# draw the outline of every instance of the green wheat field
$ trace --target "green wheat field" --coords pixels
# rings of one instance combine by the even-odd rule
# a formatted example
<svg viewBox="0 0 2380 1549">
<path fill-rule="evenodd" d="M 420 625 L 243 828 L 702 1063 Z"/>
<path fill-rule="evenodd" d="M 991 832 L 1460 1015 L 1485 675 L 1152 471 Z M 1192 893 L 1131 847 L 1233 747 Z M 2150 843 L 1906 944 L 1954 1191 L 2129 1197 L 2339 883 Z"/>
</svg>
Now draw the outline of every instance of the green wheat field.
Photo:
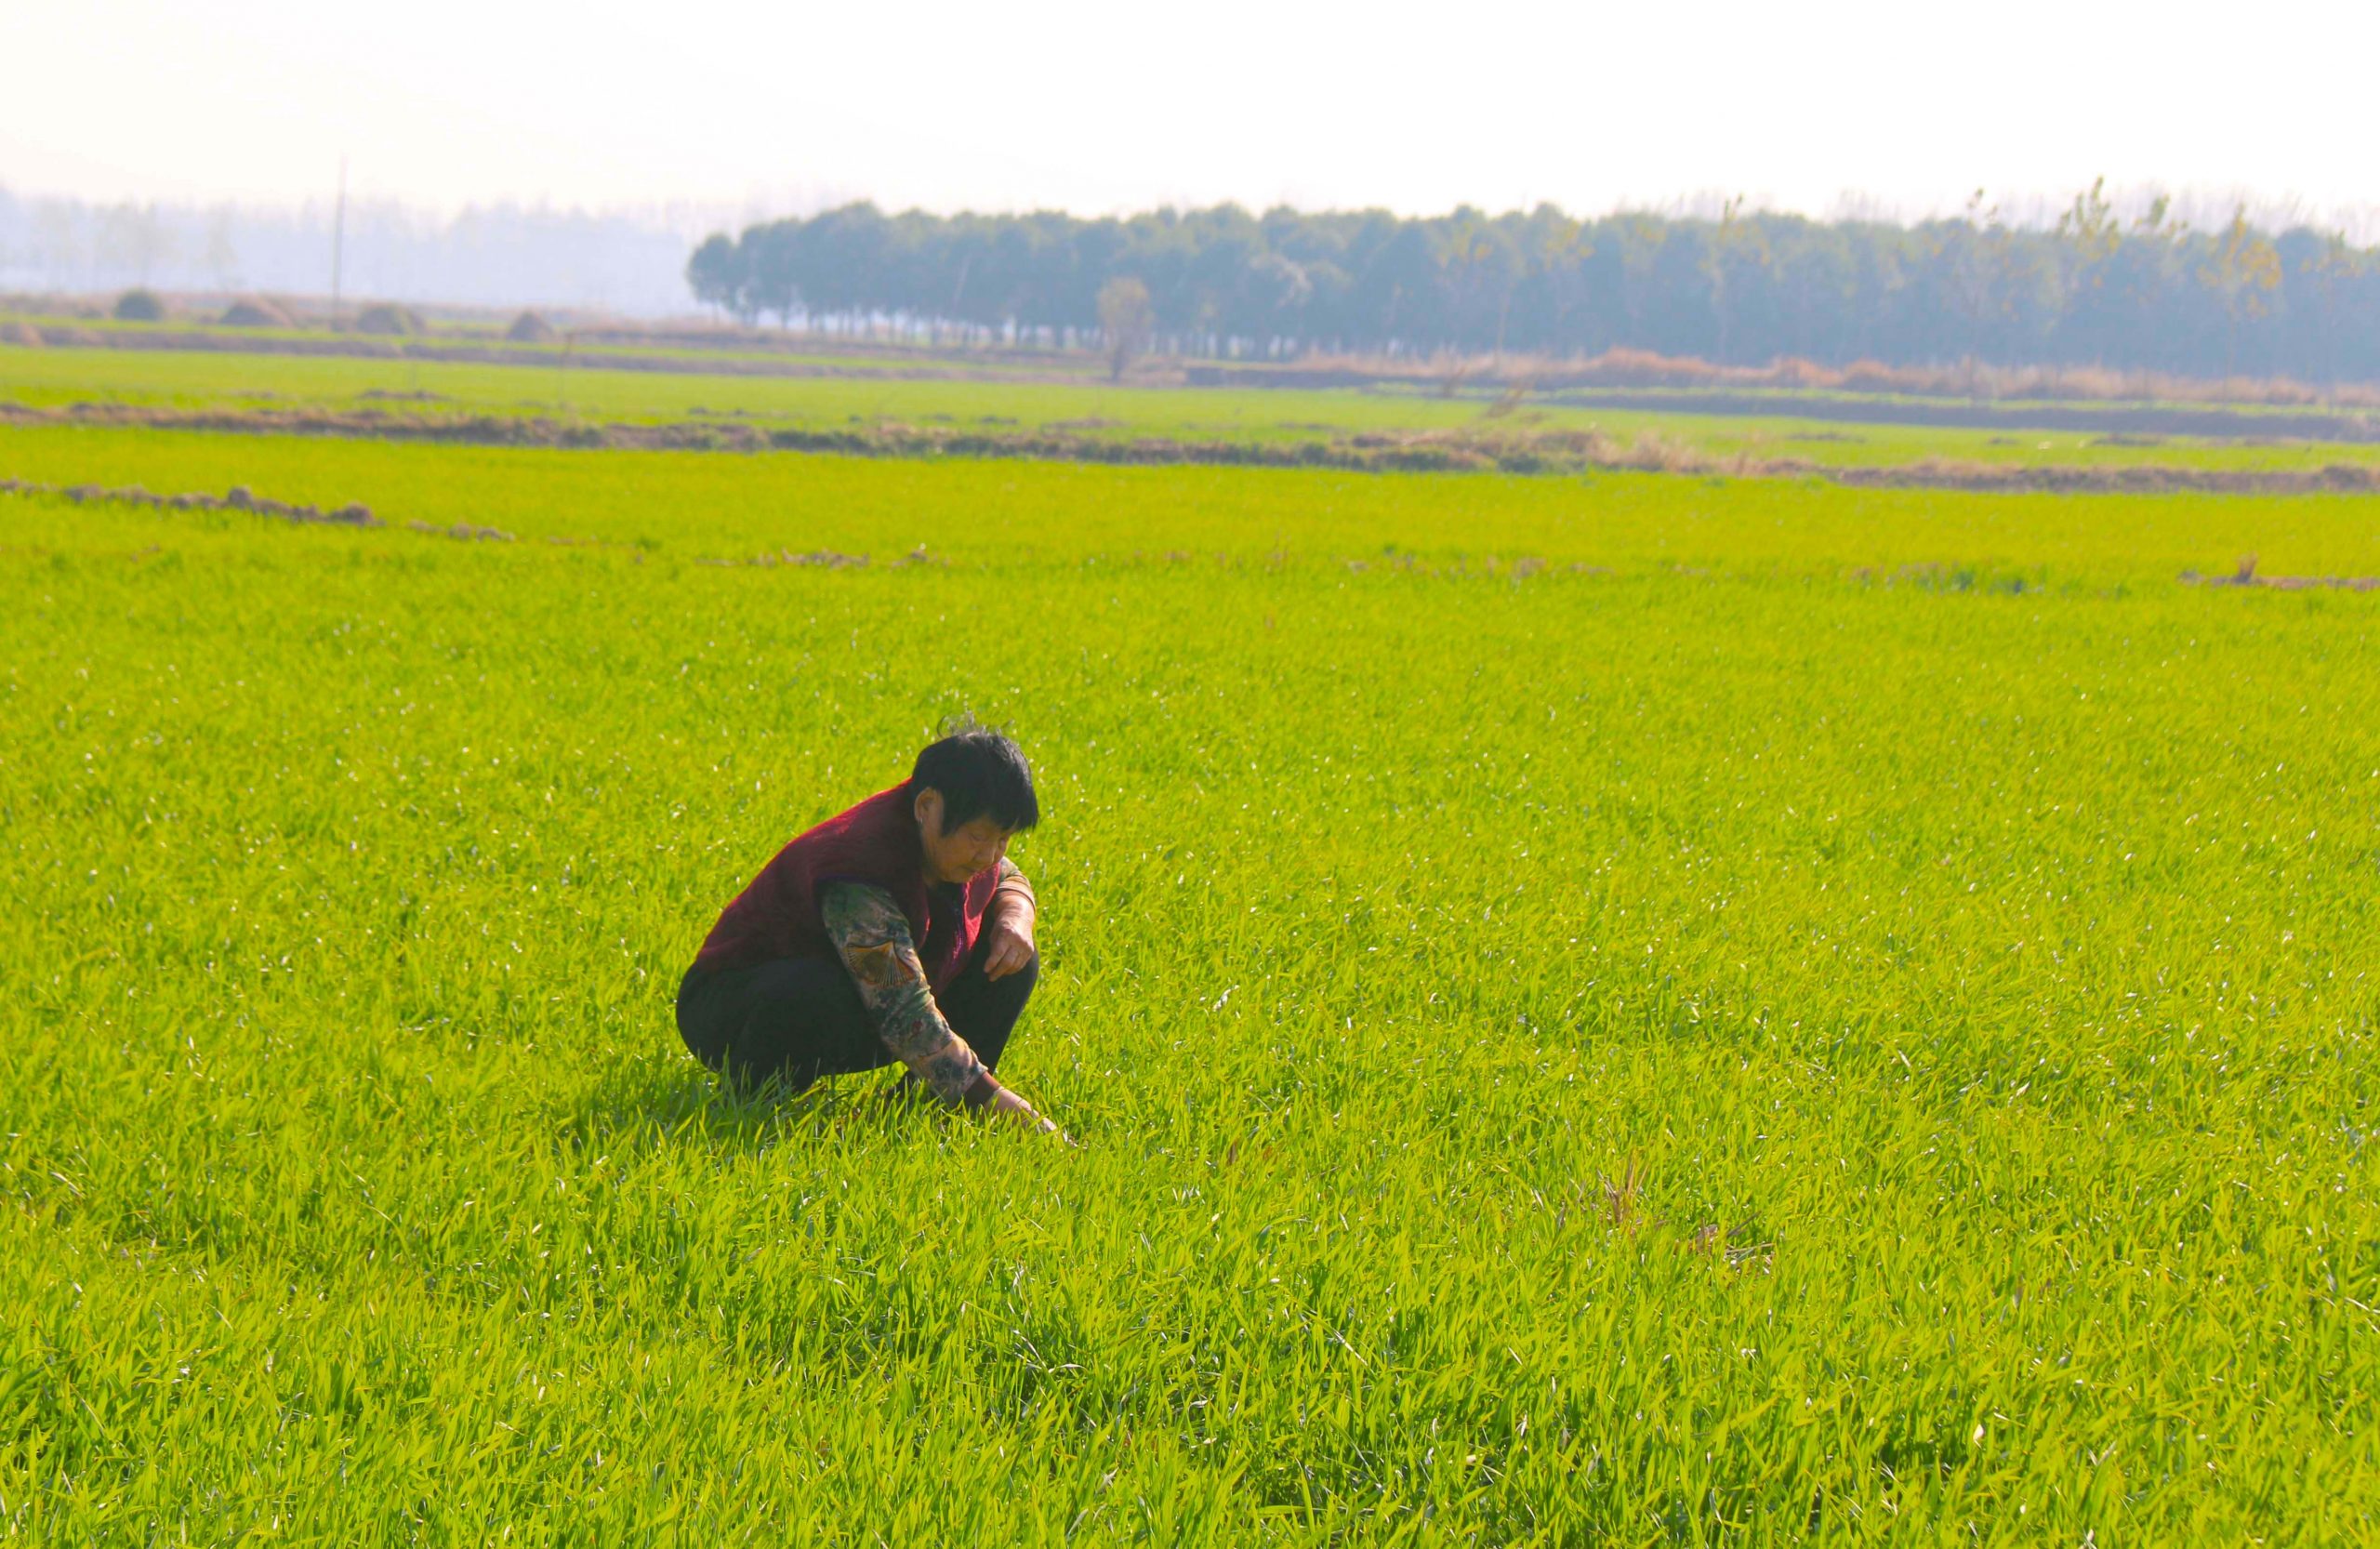
<svg viewBox="0 0 2380 1549">
<path fill-rule="evenodd" d="M 372 507 L 369 529 L 17 492 L 0 514 L 0 1534 L 68 1542 L 2342 1543 L 2380 1539 L 2380 595 L 2180 585 L 2180 572 L 2380 575 L 2380 500 L 2368 496 L 2002 496 L 1651 474 L 1538 478 L 487 448 L 40 425 L 0 429 L 0 478 Z M 1046 821 L 1015 848 L 1042 898 L 1043 981 L 1002 1068 L 1079 1146 L 883 1105 L 863 1077 L 781 1104 L 723 1098 L 677 1041 L 670 1000 L 713 914 L 787 837 L 895 779 L 941 719 L 965 709 L 1012 728 L 1037 764 Z"/>
</svg>

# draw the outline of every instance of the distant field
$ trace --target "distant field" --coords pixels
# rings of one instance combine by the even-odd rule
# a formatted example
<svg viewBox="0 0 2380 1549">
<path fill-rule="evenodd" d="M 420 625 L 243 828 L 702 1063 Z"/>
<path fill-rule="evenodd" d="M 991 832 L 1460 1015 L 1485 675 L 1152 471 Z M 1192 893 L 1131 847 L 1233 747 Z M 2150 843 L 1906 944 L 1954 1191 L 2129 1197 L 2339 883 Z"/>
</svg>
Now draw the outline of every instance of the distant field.
<svg viewBox="0 0 2380 1549">
<path fill-rule="evenodd" d="M 374 529 L 0 494 L 0 1521 L 57 1542 L 2360 1542 L 2380 1533 L 2380 597 L 2181 587 L 2182 568 L 2380 574 L 2380 497 L 1994 496 L 1676 476 L 1509 477 L 541 450 L 0 425 L 0 477 L 371 506 Z M 892 779 L 935 720 L 964 706 L 1013 725 L 1038 763 L 1048 820 L 1018 848 L 1043 897 L 1046 977 L 1003 1070 L 1080 1137 L 1081 1150 L 872 1105 L 868 1080 L 784 1106 L 722 1101 L 676 1042 L 669 997 L 715 908 L 795 829 Z M 679 415 L 678 391 L 781 412 L 1138 416 L 1150 426 L 1465 410 L 1367 397 L 920 389 L 592 377 L 566 384 L 586 413 Z M 0 350 L 7 396 L 420 391 L 529 413 L 536 373 Z"/>
<path fill-rule="evenodd" d="M 1442 565 L 1522 558 L 1634 572 L 1679 565 L 1734 574 L 1846 575 L 1916 567 L 1981 567 L 2069 587 L 2171 587 L 2180 570 L 2224 571 L 2253 551 L 2268 573 L 2380 575 L 2380 500 L 2361 496 L 2005 496 L 1928 490 L 1846 490 L 1813 481 L 1708 479 L 1643 474 L 1549 477 L 1368 474 L 1197 467 L 1139 469 L 959 460 L 875 461 L 815 456 L 440 448 L 354 441 L 57 427 L 0 429 L 0 475 L 58 484 L 139 484 L 161 493 L 247 485 L 264 494 L 331 508 L 360 500 L 390 523 L 487 523 L 532 538 L 588 537 L 641 545 L 687 560 L 819 547 L 889 556 L 921 543 L 966 563 L 1153 560 L 1178 553 L 1263 563 L 1275 555 L 1341 565 L 1421 556 Z"/>
<path fill-rule="evenodd" d="M 847 344 L 807 336 L 706 341 L 697 348 L 663 338 L 647 340 L 603 332 L 584 341 L 567 338 L 535 343 L 512 341 L 495 322 L 464 326 L 443 322 L 427 334 L 386 335 L 331 330 L 325 326 L 249 327 L 222 325 L 200 315 L 151 323 L 13 312 L 0 306 L 0 329 L 16 323 L 42 332 L 87 335 L 93 347 L 143 353 L 296 354 L 302 358 L 416 359 L 434 363 L 442 351 L 496 356 L 495 364 L 529 366 L 597 357 L 620 357 L 651 363 L 710 362 L 728 371 L 739 367 L 825 370 L 852 377 L 900 371 L 963 369 L 971 377 L 1104 376 L 1104 369 L 1089 355 L 1014 350 L 944 350 L 863 341 Z"/>
<path fill-rule="evenodd" d="M 93 403 L 193 408 L 367 407 L 402 414 L 550 417 L 602 422 L 657 423 L 708 417 L 768 426 L 832 429 L 894 422 L 957 430 L 1055 430 L 1112 442 L 1152 437 L 1289 446 L 1368 435 L 1501 436 L 1598 430 L 1622 444 L 1673 446 L 1701 459 L 1796 460 L 1823 468 L 1891 467 L 1932 458 L 1989 467 L 2124 468 L 2148 466 L 2228 471 L 2291 471 L 2341 464 L 2380 467 L 2380 444 L 2108 437 L 2088 433 L 1847 424 L 1811 418 L 1495 404 L 1402 391 L 1159 388 L 902 378 L 864 374 L 792 377 L 588 369 L 560 364 L 502 365 L 209 351 L 0 348 L 0 401 L 44 408 Z"/>
</svg>

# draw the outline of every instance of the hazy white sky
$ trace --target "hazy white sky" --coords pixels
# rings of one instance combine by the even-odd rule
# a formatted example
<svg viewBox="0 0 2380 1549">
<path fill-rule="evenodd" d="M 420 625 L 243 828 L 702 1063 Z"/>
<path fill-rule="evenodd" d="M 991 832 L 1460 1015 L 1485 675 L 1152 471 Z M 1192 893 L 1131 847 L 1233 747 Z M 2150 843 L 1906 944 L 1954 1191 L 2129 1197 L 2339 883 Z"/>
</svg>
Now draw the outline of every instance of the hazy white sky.
<svg viewBox="0 0 2380 1549">
<path fill-rule="evenodd" d="M 2091 180 L 2299 199 L 2317 211 L 2380 206 L 2379 0 L 1999 0 L 1527 4 L 1490 0 L 1414 7 L 1217 0 L 1172 6 L 1078 3 L 850 5 L 415 0 L 377 7 L 330 0 L 0 0 L 0 187 L 96 197 L 291 204 L 327 197 L 345 152 L 355 193 L 446 208 L 498 200 L 594 205 L 696 202 L 774 212 L 861 194 L 892 206 L 1120 210 L 1166 202 L 1386 205 L 1410 213 L 1554 201 L 1581 211 L 1743 192 L 1756 204 L 1827 213 L 1852 192 L 1906 213 L 1954 209 L 1978 185 L 2009 196 L 2065 194 Z"/>
</svg>

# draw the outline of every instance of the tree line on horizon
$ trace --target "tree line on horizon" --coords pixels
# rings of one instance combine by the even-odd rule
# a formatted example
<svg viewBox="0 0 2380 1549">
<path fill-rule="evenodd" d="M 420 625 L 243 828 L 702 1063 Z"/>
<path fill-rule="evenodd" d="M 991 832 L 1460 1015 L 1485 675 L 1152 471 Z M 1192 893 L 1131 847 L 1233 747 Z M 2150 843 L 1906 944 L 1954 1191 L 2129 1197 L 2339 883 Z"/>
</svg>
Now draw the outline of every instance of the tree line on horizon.
<svg viewBox="0 0 2380 1549">
<path fill-rule="evenodd" d="M 496 204 L 447 213 L 359 197 L 346 209 L 343 256 L 348 294 L 426 303 L 585 309 L 655 317 L 684 313 L 682 272 L 691 236 L 718 217 L 672 223 L 667 213 L 604 213 Z M 20 194 L 0 184 L 0 293 L 75 295 L 135 288 L 219 296 L 316 297 L 328 291 L 334 212 L 326 200 L 297 207 L 91 201 L 64 196 Z"/>
<path fill-rule="evenodd" d="M 879 327 L 1107 349 L 1119 311 L 1163 354 L 1287 360 L 1315 354 L 1517 354 L 1584 358 L 1620 348 L 1747 366 L 1775 362 L 2094 366 L 2200 377 L 2251 375 L 2323 382 L 2380 380 L 2380 251 L 2307 225 L 2268 232 L 2238 211 L 2225 225 L 2196 230 L 2161 198 L 2126 219 L 2096 184 L 2049 227 L 2013 226 L 1977 197 L 1960 217 L 1907 224 L 1750 211 L 1732 202 L 1713 218 L 1627 213 L 1580 220 L 1550 205 L 1491 216 L 1467 207 L 1438 218 L 1219 206 L 1093 219 L 1054 212 L 1012 215 L 885 213 L 867 202 L 712 235 L 693 253 L 686 272 L 695 298 L 745 321 L 857 331 Z"/>
</svg>

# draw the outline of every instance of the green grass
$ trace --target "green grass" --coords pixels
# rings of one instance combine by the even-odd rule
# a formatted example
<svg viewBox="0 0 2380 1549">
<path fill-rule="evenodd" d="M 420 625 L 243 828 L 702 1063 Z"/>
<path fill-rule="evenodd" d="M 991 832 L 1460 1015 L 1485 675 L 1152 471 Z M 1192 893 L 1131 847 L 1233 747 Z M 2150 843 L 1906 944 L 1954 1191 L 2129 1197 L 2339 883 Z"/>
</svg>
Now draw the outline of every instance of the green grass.
<svg viewBox="0 0 2380 1549">
<path fill-rule="evenodd" d="M 2380 617 L 2372 596 L 2199 590 L 2172 576 L 2259 550 L 2268 570 L 2374 568 L 2380 501 L 1990 497 L 1669 478 L 1505 479 L 469 450 L 113 431 L 0 430 L 0 475 L 370 503 L 393 525 L 366 532 L 0 496 L 0 1524 L 57 1541 L 785 1542 L 2351 1542 L 2380 1531 L 2373 1037 L 2380 1009 Z M 866 1079 L 782 1108 L 722 1102 L 676 1042 L 669 997 L 714 911 L 787 835 L 894 777 L 935 720 L 964 706 L 1012 724 L 1038 762 L 1048 820 L 1017 848 L 1042 897 L 1045 977 L 1004 1068 L 1082 1147 L 872 1106 Z M 822 546 L 876 556 L 866 569 L 712 567 L 694 561 Z M 406 522 L 504 525 L 511 544 L 426 536 Z"/>
<path fill-rule="evenodd" d="M 2110 444 L 2093 434 L 1843 424 L 1792 417 L 1784 398 L 1774 418 L 1532 405 L 1500 417 L 1476 399 L 1441 399 L 1407 391 L 1196 389 L 900 377 L 891 357 L 836 357 L 829 375 L 800 377 L 565 367 L 556 358 L 510 365 L 185 351 L 0 348 L 0 400 L 41 408 L 92 402 L 182 408 L 364 407 L 438 415 L 555 416 L 631 423 L 680 420 L 704 414 L 744 417 L 763 425 L 830 430 L 891 421 L 971 430 L 1064 427 L 1114 441 L 1153 436 L 1289 445 L 1359 434 L 1473 431 L 1499 435 L 1597 429 L 1627 444 L 1651 435 L 1712 458 L 1797 459 L 1823 467 L 1898 465 L 1933 457 L 1983 464 L 2281 470 L 2380 460 L 2380 444 L 2253 443 L 2173 437 L 2154 445 Z M 389 403 L 368 395 L 435 393 L 435 401 Z"/>
</svg>

